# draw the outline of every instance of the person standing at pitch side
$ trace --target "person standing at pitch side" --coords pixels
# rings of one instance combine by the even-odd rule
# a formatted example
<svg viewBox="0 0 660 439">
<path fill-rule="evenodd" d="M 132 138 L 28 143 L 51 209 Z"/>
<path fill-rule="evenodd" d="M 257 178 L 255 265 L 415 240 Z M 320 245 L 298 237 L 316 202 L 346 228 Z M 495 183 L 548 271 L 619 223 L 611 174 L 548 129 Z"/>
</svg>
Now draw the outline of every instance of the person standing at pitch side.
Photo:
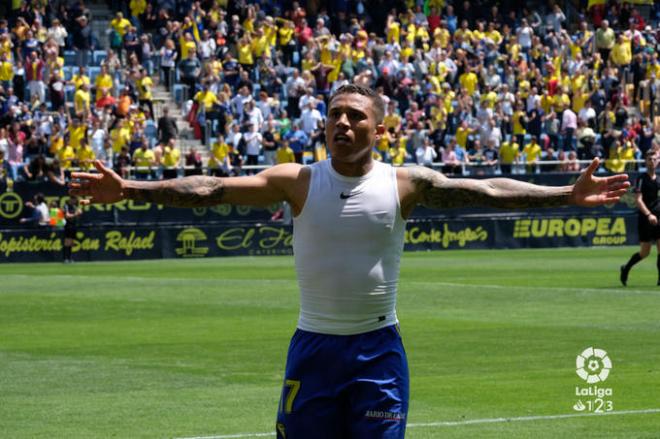
<svg viewBox="0 0 660 439">
<path fill-rule="evenodd" d="M 658 159 L 655 151 L 646 151 L 645 158 L 646 173 L 640 175 L 635 184 L 635 199 L 638 210 L 638 232 L 640 244 L 640 248 L 638 252 L 634 253 L 626 264 L 620 267 L 620 280 L 624 287 L 627 285 L 629 273 L 633 266 L 648 256 L 654 241 L 659 252 L 656 263 L 658 274 L 658 280 L 657 285 L 660 285 L 660 226 L 659 222 L 660 212 L 660 201 L 658 195 L 660 192 L 660 183 L 656 176 L 656 168 L 658 164 Z"/>
<path fill-rule="evenodd" d="M 63 208 L 65 221 L 64 232 L 63 255 L 63 259 L 64 263 L 72 263 L 73 261 L 72 254 L 73 246 L 79 222 L 82 215 L 82 210 L 79 205 L 78 197 L 72 196 L 66 201 Z"/>
<path fill-rule="evenodd" d="M 223 203 L 266 206 L 275 202 L 288 201 L 294 216 L 294 254 L 301 301 L 298 327 L 290 344 L 276 428 L 278 437 L 290 439 L 305 438 L 404 438 L 409 395 L 407 362 L 398 328 L 395 303 L 406 220 L 418 204 L 437 209 L 474 206 L 529 208 L 565 205 L 593 206 L 617 201 L 629 185 L 626 174 L 602 178 L 593 175 L 599 163 L 596 158 L 573 186 L 545 187 L 503 178 L 479 180 L 451 179 L 430 169 L 421 167 L 395 168 L 372 159 L 372 148 L 383 131 L 384 106 L 380 97 L 371 89 L 352 84 L 340 87 L 330 99 L 325 131 L 331 158 L 308 166 L 292 163 L 277 165 L 253 176 L 221 178 L 201 176 L 154 182 L 124 180 L 97 161 L 98 174 L 74 173 L 70 194 L 91 198 L 84 202 L 109 203 L 131 199 L 181 207 L 210 206 Z"/>
</svg>

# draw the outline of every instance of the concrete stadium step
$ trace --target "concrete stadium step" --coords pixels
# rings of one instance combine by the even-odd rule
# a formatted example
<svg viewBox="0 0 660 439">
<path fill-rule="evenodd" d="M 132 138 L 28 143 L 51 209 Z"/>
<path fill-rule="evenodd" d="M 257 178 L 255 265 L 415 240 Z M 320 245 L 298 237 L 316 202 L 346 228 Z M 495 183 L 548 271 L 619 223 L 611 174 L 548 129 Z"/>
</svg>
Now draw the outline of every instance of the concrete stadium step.
<svg viewBox="0 0 660 439">
<path fill-rule="evenodd" d="M 175 119 L 179 133 L 179 137 L 178 146 L 184 155 L 190 151 L 193 146 L 202 156 L 203 163 L 206 164 L 210 155 L 210 149 L 199 140 L 195 139 L 193 130 L 190 126 L 185 118 L 185 114 L 183 114 L 181 106 L 176 103 L 171 93 L 166 89 L 164 85 L 158 83 L 153 86 L 154 116 L 157 119 L 162 116 L 162 108 L 167 107 L 169 111 L 169 115 Z"/>
<path fill-rule="evenodd" d="M 93 1 L 87 3 L 86 6 L 90 12 L 91 18 L 90 26 L 92 27 L 93 34 L 96 36 L 102 48 L 107 49 L 109 46 L 109 39 L 107 31 L 110 27 L 110 22 L 113 18 L 112 10 L 110 9 L 105 1 Z"/>
</svg>

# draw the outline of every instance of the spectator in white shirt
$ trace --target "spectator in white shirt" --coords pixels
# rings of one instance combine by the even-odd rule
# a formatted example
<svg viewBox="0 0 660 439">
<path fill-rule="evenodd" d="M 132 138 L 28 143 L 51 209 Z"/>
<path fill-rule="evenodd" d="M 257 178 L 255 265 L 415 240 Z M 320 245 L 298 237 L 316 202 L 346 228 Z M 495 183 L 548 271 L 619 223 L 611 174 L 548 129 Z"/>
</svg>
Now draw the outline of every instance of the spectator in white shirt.
<svg viewBox="0 0 660 439">
<path fill-rule="evenodd" d="M 431 144 L 430 139 L 426 138 L 423 145 L 421 145 L 417 148 L 415 152 L 416 160 L 417 164 L 423 166 L 431 167 L 433 162 L 437 157 L 437 153 Z"/>
<path fill-rule="evenodd" d="M 242 86 L 238 91 L 238 93 L 235 97 L 231 99 L 230 104 L 233 114 L 238 120 L 242 120 L 244 113 L 244 108 L 246 103 L 253 99 L 247 86 Z"/>
<path fill-rule="evenodd" d="M 255 131 L 261 131 L 264 124 L 264 118 L 260 109 L 255 104 L 254 100 L 252 99 L 246 102 L 244 110 L 244 118 L 246 121 L 246 125 L 252 124 Z"/>
<path fill-rule="evenodd" d="M 258 165 L 258 158 L 261 151 L 262 139 L 263 139 L 261 134 L 258 130 L 256 126 L 252 122 L 248 122 L 248 132 L 245 133 L 244 136 L 246 147 L 246 165 Z M 248 170 L 249 175 L 255 172 L 252 170 Z"/>
<path fill-rule="evenodd" d="M 577 116 L 568 105 L 564 111 L 562 115 L 562 123 L 561 127 L 564 137 L 564 141 L 563 148 L 565 151 L 573 149 L 573 140 L 575 132 L 577 128 Z"/>
<path fill-rule="evenodd" d="M 531 49 L 532 43 L 532 38 L 534 33 L 532 27 L 529 26 L 527 19 L 523 18 L 521 21 L 521 25 L 518 30 L 517 33 L 518 42 L 522 50 L 526 53 Z"/>
<path fill-rule="evenodd" d="M 19 221 L 22 225 L 27 223 L 32 224 L 35 226 L 48 226 L 50 221 L 49 209 L 45 201 L 44 194 L 39 193 L 34 196 L 34 198 L 32 202 L 29 201 L 25 203 L 26 207 L 31 208 L 32 212 L 31 216 L 27 218 L 23 218 Z"/>
<path fill-rule="evenodd" d="M 202 60 L 208 60 L 211 56 L 211 55 L 215 53 L 216 49 L 216 43 L 214 39 L 210 38 L 210 34 L 208 30 L 204 30 L 203 32 L 201 41 L 199 43 L 198 51 Z"/>
<path fill-rule="evenodd" d="M 58 46 L 60 51 L 60 55 L 62 55 L 64 50 L 68 33 L 65 27 L 61 24 L 59 19 L 55 18 L 52 22 L 52 26 L 48 29 L 47 33 L 47 37 L 52 39 L 56 42 Z"/>
<path fill-rule="evenodd" d="M 314 100 L 315 99 L 313 95 L 313 89 L 309 88 L 307 89 L 306 89 L 304 94 L 300 97 L 299 102 L 299 109 L 301 113 L 307 107 L 310 100 Z"/>
<path fill-rule="evenodd" d="M 579 111 L 578 115 L 578 119 L 583 122 L 587 125 L 593 128 L 595 126 L 596 114 L 595 110 L 593 109 L 591 101 L 586 100 L 583 108 Z"/>
<path fill-rule="evenodd" d="M 269 97 L 266 91 L 263 90 L 259 92 L 259 99 L 256 104 L 262 114 L 263 120 L 267 121 L 272 113 L 273 99 Z"/>
<path fill-rule="evenodd" d="M 306 108 L 302 112 L 300 119 L 301 123 L 301 127 L 306 134 L 311 137 L 315 130 L 317 130 L 322 119 L 320 112 L 315 108 L 315 99 L 312 99 L 307 102 Z"/>
<path fill-rule="evenodd" d="M 227 136 L 225 142 L 235 150 L 233 151 L 238 151 L 241 140 L 243 135 L 240 131 L 240 126 L 236 123 L 232 123 L 232 130 Z"/>
</svg>

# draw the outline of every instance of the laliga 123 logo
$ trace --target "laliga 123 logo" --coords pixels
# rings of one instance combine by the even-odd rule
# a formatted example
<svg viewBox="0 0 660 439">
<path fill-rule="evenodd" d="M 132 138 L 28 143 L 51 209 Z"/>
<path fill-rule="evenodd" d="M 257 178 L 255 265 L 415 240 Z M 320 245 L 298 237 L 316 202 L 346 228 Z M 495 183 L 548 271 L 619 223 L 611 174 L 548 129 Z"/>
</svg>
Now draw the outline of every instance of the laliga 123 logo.
<svg viewBox="0 0 660 439">
<path fill-rule="evenodd" d="M 607 378 L 612 367 L 612 363 L 606 351 L 590 347 L 586 349 L 576 357 L 576 371 L 577 375 L 589 384 L 604 382 Z"/>
<path fill-rule="evenodd" d="M 609 412 L 613 410 L 613 402 L 611 398 L 613 394 L 613 389 L 600 387 L 595 383 L 602 383 L 607 379 L 612 368 L 612 363 L 606 351 L 592 347 L 588 347 L 579 354 L 576 358 L 576 374 L 591 386 L 582 388 L 576 385 L 575 395 L 581 398 L 573 405 L 573 409 L 580 412 L 585 411 L 597 413 Z"/>
</svg>

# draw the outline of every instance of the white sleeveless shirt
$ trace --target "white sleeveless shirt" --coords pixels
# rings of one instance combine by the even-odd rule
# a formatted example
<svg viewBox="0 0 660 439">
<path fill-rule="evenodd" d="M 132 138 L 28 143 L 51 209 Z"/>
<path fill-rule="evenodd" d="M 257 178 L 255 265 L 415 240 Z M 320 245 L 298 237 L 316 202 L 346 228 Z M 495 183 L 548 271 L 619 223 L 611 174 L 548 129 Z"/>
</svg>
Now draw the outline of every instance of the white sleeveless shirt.
<svg viewBox="0 0 660 439">
<path fill-rule="evenodd" d="M 359 177 L 344 177 L 333 169 L 330 159 L 310 165 L 311 175 L 307 198 L 301 213 L 294 220 L 294 253 L 301 300 L 298 327 L 303 330 L 324 334 L 349 335 L 367 332 L 397 323 L 395 307 L 400 261 L 404 241 L 405 221 L 401 215 L 395 168 L 377 161 L 366 175 Z"/>
</svg>

